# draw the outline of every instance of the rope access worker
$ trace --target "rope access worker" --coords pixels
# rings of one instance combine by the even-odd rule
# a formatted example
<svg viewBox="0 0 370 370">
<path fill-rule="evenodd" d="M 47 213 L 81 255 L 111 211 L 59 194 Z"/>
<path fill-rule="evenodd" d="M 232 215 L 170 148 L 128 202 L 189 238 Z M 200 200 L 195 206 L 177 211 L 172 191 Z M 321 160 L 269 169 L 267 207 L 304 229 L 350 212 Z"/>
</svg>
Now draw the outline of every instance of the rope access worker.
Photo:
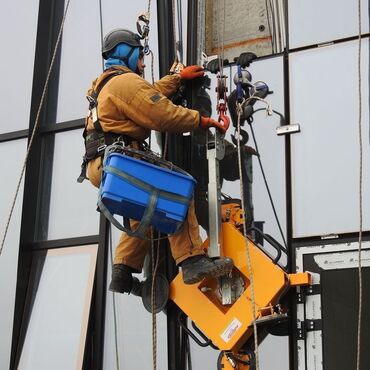
<svg viewBox="0 0 370 370">
<path fill-rule="evenodd" d="M 94 186 L 99 187 L 102 173 L 102 155 L 97 148 L 103 144 L 109 145 L 118 140 L 124 141 L 126 145 L 136 149 L 142 149 L 143 141 L 148 138 L 152 129 L 160 132 L 181 133 L 188 132 L 200 127 L 206 129 L 213 127 L 224 133 L 228 127 L 209 117 L 202 117 L 197 111 L 174 105 L 168 98 L 176 92 L 182 80 L 189 80 L 205 75 L 201 66 L 190 66 L 185 68 L 178 74 L 168 75 L 152 85 L 141 77 L 145 68 L 143 48 L 139 35 L 124 29 L 115 29 L 105 36 L 102 48 L 102 55 L 105 60 L 105 71 L 94 81 L 88 92 L 88 99 L 95 96 L 99 116 L 94 118 L 91 112 L 86 119 L 85 138 L 86 149 L 85 160 L 88 178 Z M 196 283 L 207 277 L 217 277 L 230 273 L 234 262 L 228 258 L 210 259 L 203 249 L 194 207 L 194 200 L 192 200 L 186 219 L 180 231 L 168 237 L 173 257 L 177 265 L 182 267 L 184 283 L 189 284 Z M 112 292 L 127 293 L 131 291 L 133 283 L 132 273 L 141 273 L 145 256 L 150 244 L 149 240 L 130 236 L 123 232 L 116 248 L 111 281 L 109 288 Z M 131 220 L 131 227 L 135 228 L 139 221 Z"/>
</svg>

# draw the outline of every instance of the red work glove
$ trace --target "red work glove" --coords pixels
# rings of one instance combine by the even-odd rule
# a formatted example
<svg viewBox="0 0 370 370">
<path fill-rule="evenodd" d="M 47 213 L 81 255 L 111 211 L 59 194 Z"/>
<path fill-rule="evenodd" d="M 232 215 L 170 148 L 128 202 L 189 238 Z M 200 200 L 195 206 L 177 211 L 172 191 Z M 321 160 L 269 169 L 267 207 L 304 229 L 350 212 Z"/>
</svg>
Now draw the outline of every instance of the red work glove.
<svg viewBox="0 0 370 370">
<path fill-rule="evenodd" d="M 222 121 L 217 121 L 209 117 L 205 117 L 201 116 L 200 121 L 200 127 L 207 129 L 211 127 L 215 127 L 217 130 L 223 134 L 225 134 L 229 126 L 230 122 L 228 119 L 229 118 L 225 116 L 227 119 L 228 120 Z"/>
<path fill-rule="evenodd" d="M 180 75 L 181 79 L 185 80 L 189 80 L 194 79 L 198 77 L 202 77 L 204 75 L 204 71 L 203 67 L 197 65 L 193 65 L 191 66 L 185 67 L 185 68 L 181 70 Z"/>
</svg>

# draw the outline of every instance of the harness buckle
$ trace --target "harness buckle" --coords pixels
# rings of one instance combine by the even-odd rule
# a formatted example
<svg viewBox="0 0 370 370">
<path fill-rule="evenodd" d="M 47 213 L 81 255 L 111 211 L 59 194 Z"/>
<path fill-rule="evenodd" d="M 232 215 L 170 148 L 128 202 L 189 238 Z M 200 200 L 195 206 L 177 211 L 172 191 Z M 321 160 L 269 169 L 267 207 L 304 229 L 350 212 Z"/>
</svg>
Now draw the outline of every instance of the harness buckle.
<svg viewBox="0 0 370 370">
<path fill-rule="evenodd" d="M 101 153 L 100 152 L 105 150 L 107 146 L 106 144 L 102 145 L 97 148 L 97 153 Z"/>
</svg>

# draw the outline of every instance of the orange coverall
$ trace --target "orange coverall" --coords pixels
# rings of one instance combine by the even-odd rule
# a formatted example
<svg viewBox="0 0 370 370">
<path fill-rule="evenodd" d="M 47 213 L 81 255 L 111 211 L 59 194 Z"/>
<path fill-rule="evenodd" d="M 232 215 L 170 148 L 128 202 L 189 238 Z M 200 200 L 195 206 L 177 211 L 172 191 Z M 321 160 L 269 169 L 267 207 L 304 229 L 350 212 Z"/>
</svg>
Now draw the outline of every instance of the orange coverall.
<svg viewBox="0 0 370 370">
<path fill-rule="evenodd" d="M 98 115 L 103 131 L 126 135 L 139 141 L 147 139 L 152 129 L 162 132 L 179 133 L 187 132 L 195 129 L 199 126 L 200 116 L 197 111 L 174 105 L 168 98 L 179 88 L 181 79 L 179 75 L 172 75 L 166 76 L 152 85 L 126 67 L 120 66 L 115 66 L 115 70 L 121 70 L 127 73 L 116 76 L 106 83 L 98 97 Z M 190 205 L 187 217 L 182 228 L 176 234 L 169 236 L 171 251 L 177 265 L 190 256 L 200 255 L 205 253 L 202 247 L 202 241 L 199 234 L 199 226 L 195 215 L 194 200 Z M 124 264 L 140 272 L 149 246 L 151 241 L 122 234 L 115 253 L 114 264 Z M 94 186 L 99 187 L 101 179 L 102 167 L 102 159 L 99 157 L 89 162 L 87 170 L 89 180 Z M 87 94 L 91 94 L 108 75 L 115 71 L 107 70 L 93 82 Z M 92 117 L 87 116 L 87 130 L 94 130 Z M 133 230 L 139 222 L 131 221 Z"/>
</svg>

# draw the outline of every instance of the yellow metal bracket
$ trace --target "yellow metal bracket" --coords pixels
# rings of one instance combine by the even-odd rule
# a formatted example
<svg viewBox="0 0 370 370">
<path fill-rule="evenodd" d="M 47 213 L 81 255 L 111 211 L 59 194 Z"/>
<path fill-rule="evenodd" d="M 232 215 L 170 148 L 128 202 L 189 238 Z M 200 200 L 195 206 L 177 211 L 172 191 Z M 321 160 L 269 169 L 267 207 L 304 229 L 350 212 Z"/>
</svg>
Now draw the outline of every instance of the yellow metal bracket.
<svg viewBox="0 0 370 370">
<path fill-rule="evenodd" d="M 184 284 L 181 271 L 170 285 L 170 297 L 181 309 L 220 350 L 231 351 L 237 351 L 253 333 L 253 307 L 251 297 L 251 288 L 246 249 L 245 239 L 243 235 L 233 224 L 224 222 L 222 226 L 221 255 L 232 258 L 235 266 L 233 273 L 239 277 L 242 292 L 236 301 L 229 305 L 222 304 L 220 297 L 220 291 L 217 279 L 206 279 L 199 283 L 191 285 Z M 288 274 L 279 266 L 272 261 L 270 257 L 261 250 L 251 239 L 247 238 L 247 246 L 250 255 L 253 277 L 257 320 L 263 317 L 267 307 L 277 305 L 281 297 L 290 286 L 305 285 L 310 284 L 310 277 L 309 273 L 297 274 Z"/>
</svg>

